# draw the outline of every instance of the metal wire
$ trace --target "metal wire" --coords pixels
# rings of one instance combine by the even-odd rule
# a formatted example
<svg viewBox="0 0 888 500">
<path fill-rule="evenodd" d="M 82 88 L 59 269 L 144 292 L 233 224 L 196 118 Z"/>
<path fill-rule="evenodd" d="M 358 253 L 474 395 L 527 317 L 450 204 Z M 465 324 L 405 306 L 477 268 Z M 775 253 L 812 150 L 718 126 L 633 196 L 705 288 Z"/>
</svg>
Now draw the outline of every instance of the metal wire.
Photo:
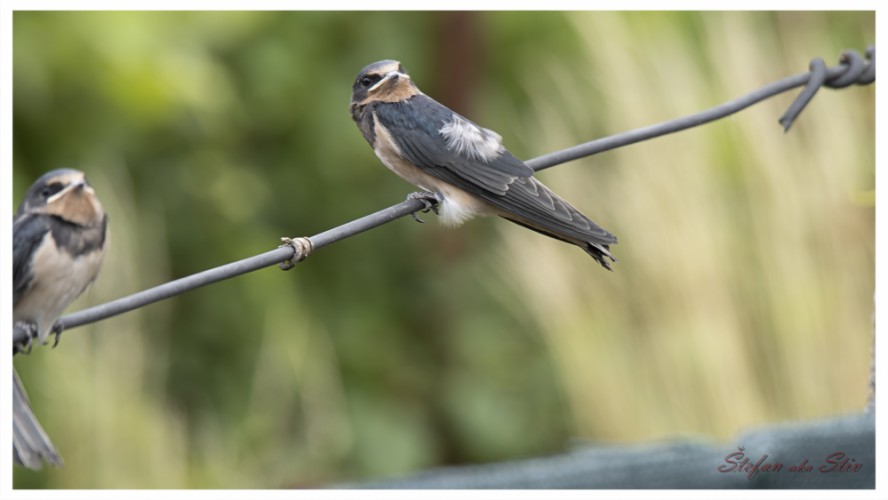
<svg viewBox="0 0 888 500">
<path fill-rule="evenodd" d="M 728 116 L 765 99 L 799 86 L 807 86 L 778 121 L 787 131 L 821 86 L 842 88 L 852 84 L 865 85 L 875 81 L 875 48 L 871 45 L 866 52 L 866 61 L 855 51 L 843 51 L 838 65 L 827 69 L 820 58 L 812 60 L 809 72 L 785 78 L 770 84 L 742 97 L 695 114 L 599 139 L 527 160 L 526 164 L 537 171 L 570 161 L 704 124 Z M 98 321 L 204 286 L 277 264 L 288 269 L 308 256 L 310 252 L 424 209 L 424 203 L 417 199 L 409 199 L 400 203 L 301 240 L 305 243 L 308 249 L 289 243 L 270 251 L 182 278 L 109 302 L 60 317 L 53 328 L 55 333 Z M 27 331 L 14 324 L 13 345 L 19 345 L 27 341 Z"/>
<path fill-rule="evenodd" d="M 770 97 L 802 85 L 808 85 L 779 120 L 786 131 L 798 116 L 822 84 L 832 88 L 841 88 L 851 84 L 866 85 L 875 81 L 875 49 L 872 45 L 867 49 L 866 56 L 868 62 L 864 63 L 859 54 L 853 50 L 843 52 L 839 65 L 827 69 L 819 57 L 811 61 L 811 71 L 793 76 L 774 82 L 744 96 L 695 114 L 599 139 L 558 151 L 527 161 L 526 164 L 537 171 L 577 159 L 701 125 L 730 115 Z"/>
</svg>

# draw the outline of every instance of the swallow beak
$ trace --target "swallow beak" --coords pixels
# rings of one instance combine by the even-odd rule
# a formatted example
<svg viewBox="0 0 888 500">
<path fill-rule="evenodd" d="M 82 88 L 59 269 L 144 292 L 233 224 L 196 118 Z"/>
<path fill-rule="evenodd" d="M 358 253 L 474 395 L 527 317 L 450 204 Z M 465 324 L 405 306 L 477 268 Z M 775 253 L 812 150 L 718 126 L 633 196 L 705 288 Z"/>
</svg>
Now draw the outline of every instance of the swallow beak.
<svg viewBox="0 0 888 500">
<path fill-rule="evenodd" d="M 409 79 L 409 75 L 397 71 L 393 71 L 388 73 L 378 82 L 368 89 L 368 92 L 372 92 L 383 85 L 387 82 L 391 80 L 396 80 L 400 78 Z"/>
</svg>

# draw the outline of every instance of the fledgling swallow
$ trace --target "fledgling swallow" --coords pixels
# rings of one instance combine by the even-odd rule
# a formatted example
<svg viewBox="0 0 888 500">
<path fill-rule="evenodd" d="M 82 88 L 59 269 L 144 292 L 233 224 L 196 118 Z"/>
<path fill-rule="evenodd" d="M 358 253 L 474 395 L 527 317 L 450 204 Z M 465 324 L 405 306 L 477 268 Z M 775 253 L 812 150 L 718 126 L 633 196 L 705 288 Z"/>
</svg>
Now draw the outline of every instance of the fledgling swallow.
<svg viewBox="0 0 888 500">
<path fill-rule="evenodd" d="M 383 60 L 362 68 L 354 83 L 350 109 L 353 118 L 383 164 L 399 176 L 422 189 L 426 193 L 414 193 L 411 198 L 425 199 L 428 208 L 432 199 L 439 203 L 437 212 L 443 225 L 457 226 L 476 215 L 496 215 L 548 236 L 579 246 L 607 269 L 611 269 L 608 259 L 615 261 L 609 251 L 609 245 L 617 243 L 617 238 L 588 218 L 532 176 L 534 171 L 510 153 L 501 143 L 501 136 L 466 119 L 421 92 L 397 60 Z"/>
<path fill-rule="evenodd" d="M 30 337 L 40 343 L 46 343 L 57 317 L 96 279 L 105 254 L 108 218 L 92 187 L 88 184 L 83 173 L 72 169 L 58 169 L 44 174 L 29 188 L 13 219 L 13 275 L 14 295 L 13 322 L 29 331 Z M 32 412 L 25 391 L 14 371 L 13 400 L 14 439 L 14 462 L 38 470 L 44 460 L 54 465 L 62 465 L 62 460 L 52 443 Z"/>
</svg>

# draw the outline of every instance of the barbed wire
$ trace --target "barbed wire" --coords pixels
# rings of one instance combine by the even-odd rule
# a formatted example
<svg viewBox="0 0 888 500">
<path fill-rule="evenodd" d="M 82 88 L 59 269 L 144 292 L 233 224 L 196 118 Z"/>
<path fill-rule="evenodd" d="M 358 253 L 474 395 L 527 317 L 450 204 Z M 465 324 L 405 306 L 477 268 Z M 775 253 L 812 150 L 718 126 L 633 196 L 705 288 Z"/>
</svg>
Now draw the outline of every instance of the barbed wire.
<svg viewBox="0 0 888 500">
<path fill-rule="evenodd" d="M 842 52 L 838 66 L 827 68 L 823 60 L 818 57 L 811 61 L 808 72 L 781 79 L 746 95 L 698 113 L 602 138 L 527 160 L 526 164 L 537 171 L 574 160 L 704 124 L 728 116 L 770 97 L 800 86 L 806 86 L 778 121 L 786 132 L 821 86 L 837 89 L 854 84 L 865 85 L 875 82 L 875 46 L 869 46 L 864 59 L 857 51 L 847 50 Z M 112 317 L 191 290 L 277 264 L 283 269 L 289 269 L 306 258 L 313 251 L 427 208 L 425 203 L 417 199 L 408 199 L 402 202 L 312 236 L 296 238 L 282 238 L 284 244 L 276 249 L 165 283 L 121 298 L 60 317 L 52 329 L 57 335 L 66 330 Z M 24 328 L 14 324 L 13 345 L 20 345 L 28 341 L 28 334 Z"/>
</svg>

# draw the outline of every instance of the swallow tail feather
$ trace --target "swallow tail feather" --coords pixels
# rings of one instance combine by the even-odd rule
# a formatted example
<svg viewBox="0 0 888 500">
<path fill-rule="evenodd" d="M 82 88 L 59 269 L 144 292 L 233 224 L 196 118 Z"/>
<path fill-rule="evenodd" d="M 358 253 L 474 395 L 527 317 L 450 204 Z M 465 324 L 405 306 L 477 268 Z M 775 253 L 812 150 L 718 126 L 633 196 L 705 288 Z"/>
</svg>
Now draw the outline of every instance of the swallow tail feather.
<svg viewBox="0 0 888 500">
<path fill-rule="evenodd" d="M 44 461 L 56 466 L 62 466 L 63 462 L 50 439 L 38 421 L 31 408 L 26 394 L 15 371 L 13 377 L 13 435 L 14 457 L 15 462 L 32 469 L 40 469 Z"/>
<path fill-rule="evenodd" d="M 612 262 L 616 262 L 616 259 L 609 253 L 609 245 L 590 242 L 582 249 L 585 251 L 594 259 L 605 268 L 612 271 L 610 264 L 607 260 L 608 258 Z"/>
</svg>

